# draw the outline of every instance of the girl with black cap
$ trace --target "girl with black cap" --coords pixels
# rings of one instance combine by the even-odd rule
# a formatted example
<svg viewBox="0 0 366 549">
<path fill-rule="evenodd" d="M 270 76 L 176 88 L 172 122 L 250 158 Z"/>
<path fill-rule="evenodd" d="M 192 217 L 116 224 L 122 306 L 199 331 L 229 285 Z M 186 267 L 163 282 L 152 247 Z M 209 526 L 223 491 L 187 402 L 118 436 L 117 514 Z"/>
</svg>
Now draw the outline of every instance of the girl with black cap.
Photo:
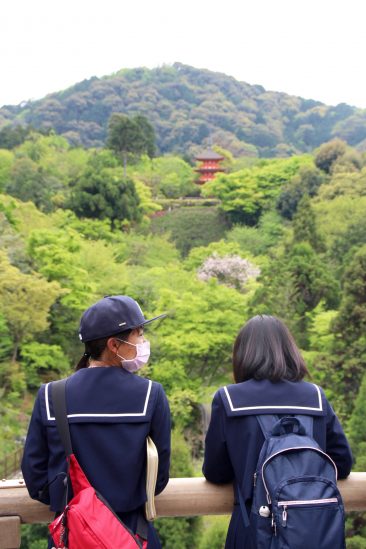
<svg viewBox="0 0 366 549">
<path fill-rule="evenodd" d="M 86 310 L 80 321 L 79 339 L 85 344 L 85 352 L 76 368 L 76 372 L 67 379 L 66 388 L 67 411 L 73 450 L 90 483 L 104 497 L 122 520 L 135 533 L 146 499 L 145 483 L 146 471 L 146 438 L 150 435 L 157 448 L 159 460 L 156 494 L 162 492 L 168 481 L 170 453 L 170 415 L 168 402 L 161 385 L 145 378 L 131 374 L 146 364 L 149 358 L 150 348 L 149 342 L 144 338 L 143 326 L 165 315 L 146 320 L 137 302 L 128 296 L 107 296 Z M 50 384 L 45 384 L 40 388 L 34 407 L 25 445 L 22 467 L 25 482 L 31 497 L 50 505 L 51 510 L 60 513 L 63 509 L 63 473 L 66 469 L 65 454 L 58 433 L 54 416 Z M 148 531 L 148 548 L 153 549 L 161 547 L 157 534 L 149 522 Z"/>
</svg>

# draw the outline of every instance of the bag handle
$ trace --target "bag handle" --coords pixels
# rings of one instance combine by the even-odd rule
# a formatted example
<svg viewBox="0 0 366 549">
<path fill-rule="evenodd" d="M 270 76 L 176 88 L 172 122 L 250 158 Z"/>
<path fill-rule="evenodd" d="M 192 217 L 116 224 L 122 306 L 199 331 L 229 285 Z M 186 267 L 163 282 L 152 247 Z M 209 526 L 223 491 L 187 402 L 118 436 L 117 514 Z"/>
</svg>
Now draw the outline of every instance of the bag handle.
<svg viewBox="0 0 366 549">
<path fill-rule="evenodd" d="M 301 435 L 305 435 L 306 431 L 299 418 L 290 416 L 285 416 L 280 419 L 272 429 L 272 435 L 277 436 L 291 432 Z M 292 429 L 289 431 L 288 427 Z"/>
</svg>

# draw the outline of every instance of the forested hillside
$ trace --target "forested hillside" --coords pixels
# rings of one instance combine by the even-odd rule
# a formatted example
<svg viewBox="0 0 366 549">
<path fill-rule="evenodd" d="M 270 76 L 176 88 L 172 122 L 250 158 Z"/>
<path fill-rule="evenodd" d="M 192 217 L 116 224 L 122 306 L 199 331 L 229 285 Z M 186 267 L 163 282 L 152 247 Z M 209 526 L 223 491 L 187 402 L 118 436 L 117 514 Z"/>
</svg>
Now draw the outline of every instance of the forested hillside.
<svg viewBox="0 0 366 549">
<path fill-rule="evenodd" d="M 365 412 L 366 392 L 366 156 L 336 139 L 307 154 L 275 159 L 235 158 L 225 151 L 225 172 L 201 189 L 194 182 L 194 169 L 179 156 L 142 157 L 129 162 L 125 178 L 120 158 L 110 150 L 73 147 L 61 135 L 29 133 L 18 146 L 0 152 L 0 455 L 15 449 L 24 436 L 36 391 L 41 383 L 70 374 L 83 349 L 76 334 L 81 313 L 92 303 L 105 294 L 128 294 L 138 299 L 147 317 L 167 311 L 169 316 L 148 331 L 152 352 L 150 364 L 141 373 L 162 383 L 169 398 L 173 419 L 173 439 L 172 476 L 200 475 L 203 442 L 200 406 L 209 404 L 217 387 L 231 381 L 231 348 L 238 330 L 249 317 L 258 313 L 276 314 L 285 320 L 294 334 L 308 364 L 313 381 L 323 386 L 347 432 L 356 458 L 354 470 L 366 470 Z M 219 549 L 223 546 L 227 517 L 203 520 L 196 518 L 162 519 L 157 522 L 164 547 L 183 549 Z M 366 519 L 361 515 L 347 517 L 347 531 L 352 549 L 363 549 L 366 532 Z M 128 71 L 115 80 L 137 82 L 157 76 L 153 71 Z M 37 529 L 25 529 L 22 548 L 42 549 L 44 542 L 36 541 Z M 188 73 L 194 69 L 178 67 L 161 70 L 161 74 Z M 109 79 L 85 83 L 84 90 L 93 84 L 108 85 Z"/>
<path fill-rule="evenodd" d="M 159 153 L 178 153 L 191 156 L 211 139 L 237 155 L 268 157 L 283 156 L 310 151 L 331 138 L 339 137 L 360 150 L 366 150 L 366 111 L 354 108 L 343 103 L 332 107 L 313 100 L 267 91 L 261 86 L 239 82 L 225 75 L 176 63 L 172 66 L 165 66 L 151 70 L 144 68 L 126 69 L 102 78 L 93 77 L 58 93 L 53 93 L 42 99 L 17 106 L 7 106 L 0 109 L 0 128 L 10 124 L 22 124 L 31 125 L 35 128 L 54 129 L 75 145 L 90 147 L 103 147 L 106 138 L 108 118 L 115 112 L 146 115 L 153 125 L 156 133 Z"/>
</svg>

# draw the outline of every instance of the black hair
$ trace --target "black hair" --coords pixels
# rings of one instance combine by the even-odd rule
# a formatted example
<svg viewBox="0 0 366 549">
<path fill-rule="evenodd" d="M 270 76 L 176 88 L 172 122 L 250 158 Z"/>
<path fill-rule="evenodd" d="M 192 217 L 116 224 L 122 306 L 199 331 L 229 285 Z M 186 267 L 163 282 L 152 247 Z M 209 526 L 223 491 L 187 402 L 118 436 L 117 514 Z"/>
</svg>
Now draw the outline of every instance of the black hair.
<svg viewBox="0 0 366 549">
<path fill-rule="evenodd" d="M 83 355 L 77 364 L 75 368 L 76 371 L 88 367 L 90 359 L 99 360 L 101 356 L 107 345 L 107 341 L 112 337 L 119 339 L 127 340 L 129 336 L 133 329 L 129 329 L 124 331 L 117 334 L 98 339 L 85 342 L 85 351 Z"/>
<path fill-rule="evenodd" d="M 249 320 L 240 330 L 235 341 L 233 351 L 233 370 L 235 382 L 237 383 L 251 379 L 261 380 L 266 379 L 273 381 L 285 380 L 294 381 L 299 381 L 309 374 L 304 361 L 292 335 L 284 323 L 276 317 L 267 315 L 257 315 Z"/>
</svg>

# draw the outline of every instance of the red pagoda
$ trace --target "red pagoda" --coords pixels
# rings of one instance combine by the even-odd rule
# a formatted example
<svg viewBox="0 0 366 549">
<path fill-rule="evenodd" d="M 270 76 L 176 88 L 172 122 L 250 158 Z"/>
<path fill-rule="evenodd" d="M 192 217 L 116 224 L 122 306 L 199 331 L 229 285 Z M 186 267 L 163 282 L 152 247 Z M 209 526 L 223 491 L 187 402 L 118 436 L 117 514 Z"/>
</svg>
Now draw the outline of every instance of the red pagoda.
<svg viewBox="0 0 366 549">
<path fill-rule="evenodd" d="M 208 181 L 211 181 L 215 176 L 217 172 L 223 172 L 224 170 L 220 167 L 219 163 L 225 158 L 211 149 L 207 149 L 194 158 L 202 164 L 194 170 L 199 172 L 200 176 L 196 182 L 201 185 L 202 185 Z"/>
</svg>

